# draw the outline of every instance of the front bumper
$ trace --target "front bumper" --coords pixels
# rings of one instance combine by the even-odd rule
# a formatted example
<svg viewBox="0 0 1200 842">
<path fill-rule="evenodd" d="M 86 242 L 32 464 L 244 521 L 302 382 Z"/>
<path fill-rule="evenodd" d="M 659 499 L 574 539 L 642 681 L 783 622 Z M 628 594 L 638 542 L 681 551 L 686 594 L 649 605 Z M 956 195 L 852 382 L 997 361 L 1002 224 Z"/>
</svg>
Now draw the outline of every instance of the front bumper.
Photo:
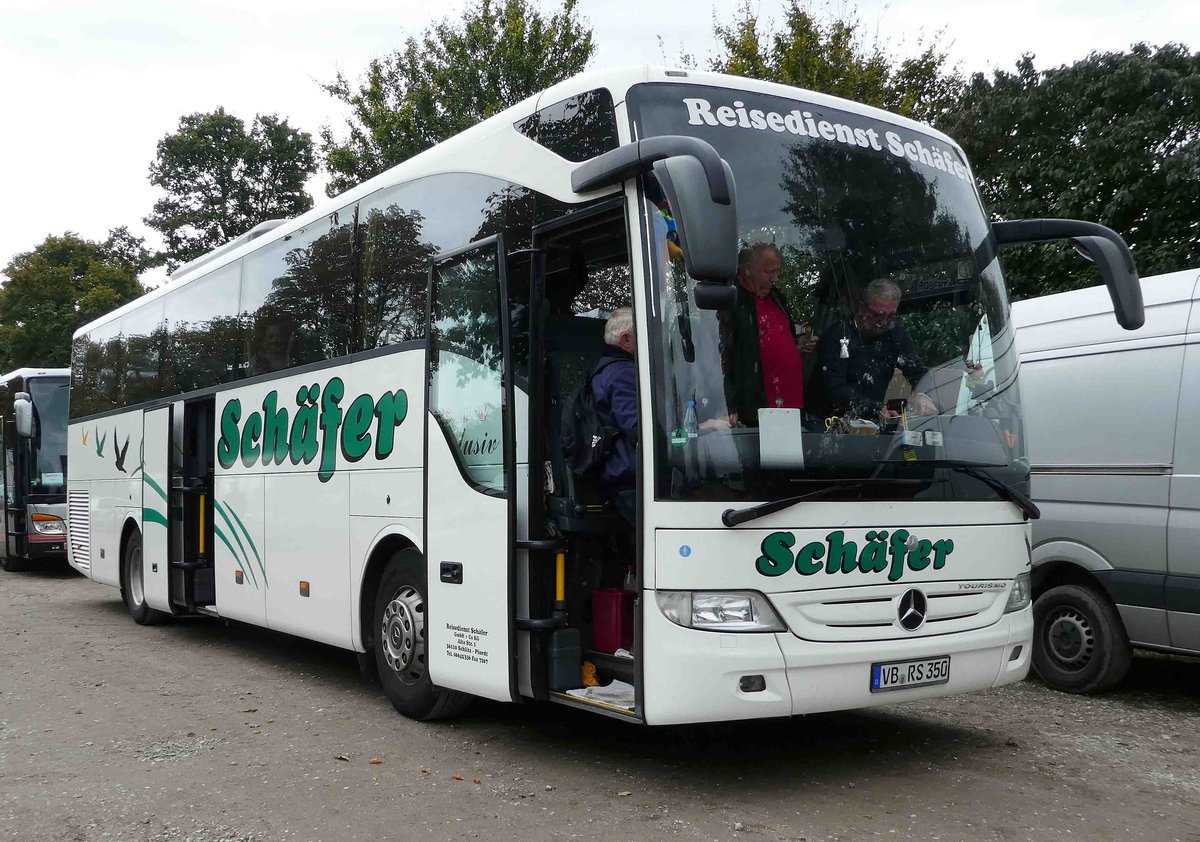
<svg viewBox="0 0 1200 842">
<path fill-rule="evenodd" d="M 1003 615 L 997 622 L 980 629 L 952 634 L 886 641 L 818 643 L 802 640 L 789 632 L 774 634 L 725 634 L 688 629 L 669 622 L 657 608 L 653 592 L 646 591 L 642 599 L 645 646 L 643 709 L 647 724 L 687 723 L 785 716 L 884 705 L 981 690 L 1022 680 L 1029 671 L 1033 621 L 1031 608 Z M 944 684 L 878 693 L 869 692 L 871 663 L 933 657 L 951 655 L 950 681 Z M 763 691 L 747 693 L 740 689 L 741 677 L 761 674 L 767 684 Z"/>
<path fill-rule="evenodd" d="M 35 537 L 30 535 L 26 542 L 27 558 L 37 560 L 65 560 L 67 556 L 66 540 L 64 536 L 51 537 L 47 536 Z"/>
</svg>

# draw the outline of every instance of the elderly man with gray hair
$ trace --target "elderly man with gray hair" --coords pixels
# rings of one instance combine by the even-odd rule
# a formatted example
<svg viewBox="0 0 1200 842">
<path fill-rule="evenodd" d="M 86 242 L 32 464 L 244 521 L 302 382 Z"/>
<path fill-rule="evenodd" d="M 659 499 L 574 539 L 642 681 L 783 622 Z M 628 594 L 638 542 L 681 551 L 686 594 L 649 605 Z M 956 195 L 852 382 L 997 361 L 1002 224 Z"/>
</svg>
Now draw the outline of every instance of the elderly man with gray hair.
<svg viewBox="0 0 1200 842">
<path fill-rule="evenodd" d="M 885 405 L 886 392 L 895 370 L 899 369 L 914 387 L 927 372 L 911 339 L 896 317 L 901 295 L 900 287 L 889 278 L 878 278 L 869 283 L 854 306 L 852 324 L 836 322 L 824 331 L 818 349 L 822 387 L 833 411 L 869 419 L 896 416 Z M 909 400 L 910 411 L 917 415 L 935 415 L 938 411 L 931 399 L 923 393 L 914 391 Z"/>
<path fill-rule="evenodd" d="M 607 452 L 600 473 L 601 483 L 618 512 L 633 526 L 636 516 L 636 481 L 638 430 L 637 366 L 635 360 L 636 343 L 632 308 L 622 307 L 613 311 L 606 323 L 604 335 L 607 350 L 598 362 L 591 380 L 591 385 L 596 411 L 604 422 L 618 431 Z"/>
</svg>

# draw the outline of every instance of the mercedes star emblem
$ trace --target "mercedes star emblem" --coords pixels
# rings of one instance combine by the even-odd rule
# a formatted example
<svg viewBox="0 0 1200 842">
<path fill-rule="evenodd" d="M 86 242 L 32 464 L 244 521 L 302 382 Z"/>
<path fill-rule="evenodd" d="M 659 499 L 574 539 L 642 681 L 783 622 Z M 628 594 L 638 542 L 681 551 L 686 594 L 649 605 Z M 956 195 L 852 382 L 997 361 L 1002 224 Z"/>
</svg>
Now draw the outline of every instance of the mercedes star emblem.
<svg viewBox="0 0 1200 842">
<path fill-rule="evenodd" d="M 927 598 L 921 591 L 915 588 L 911 588 L 902 595 L 898 604 L 898 617 L 900 625 L 907 631 L 916 631 L 924 625 L 927 615 Z"/>
</svg>

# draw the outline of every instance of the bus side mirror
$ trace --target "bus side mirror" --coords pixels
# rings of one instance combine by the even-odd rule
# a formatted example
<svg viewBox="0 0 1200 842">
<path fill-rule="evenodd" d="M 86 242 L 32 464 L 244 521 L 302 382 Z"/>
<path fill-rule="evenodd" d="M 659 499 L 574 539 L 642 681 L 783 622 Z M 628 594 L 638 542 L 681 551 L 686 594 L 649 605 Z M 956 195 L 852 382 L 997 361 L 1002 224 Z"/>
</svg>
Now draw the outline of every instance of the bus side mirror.
<svg viewBox="0 0 1200 842">
<path fill-rule="evenodd" d="M 713 282 L 697 282 L 693 288 L 693 296 L 697 307 L 702 310 L 722 310 L 731 309 L 737 301 L 738 289 L 736 284 Z"/>
<path fill-rule="evenodd" d="M 654 163 L 653 170 L 672 210 L 688 275 L 700 282 L 714 282 L 727 286 L 737 275 L 737 219 L 733 175 L 727 163 L 721 161 L 730 189 L 729 201 L 723 204 L 711 194 L 706 174 L 700 160 L 690 156 L 675 156 Z"/>
<path fill-rule="evenodd" d="M 1071 242 L 1079 255 L 1097 266 L 1108 288 L 1113 303 L 1115 316 L 1123 328 L 1133 331 L 1144 324 L 1144 307 L 1140 283 L 1136 271 L 1127 269 L 1119 247 L 1106 238 L 1095 236 L 1075 237 Z"/>
<path fill-rule="evenodd" d="M 652 168 L 670 204 L 679 237 L 687 273 L 696 280 L 696 303 L 702 309 L 720 309 L 731 306 L 736 297 L 732 282 L 737 272 L 737 215 L 732 170 L 711 145 L 695 137 L 667 135 L 647 138 L 618 147 L 579 164 L 571 174 L 572 191 L 582 194 L 612 186 Z"/>
<path fill-rule="evenodd" d="M 18 436 L 22 438 L 31 438 L 33 434 L 33 409 L 30 395 L 25 392 L 18 392 L 14 397 L 14 415 L 16 428 Z"/>
<path fill-rule="evenodd" d="M 1134 330 L 1144 325 L 1144 309 L 1141 286 L 1131 252 L 1122 238 L 1112 230 L 1099 224 L 1076 220 L 1052 219 L 1035 219 L 992 223 L 992 228 L 998 245 L 1039 242 L 1066 239 L 1071 241 L 1077 252 L 1097 266 L 1108 288 L 1118 323 L 1127 330 Z"/>
</svg>

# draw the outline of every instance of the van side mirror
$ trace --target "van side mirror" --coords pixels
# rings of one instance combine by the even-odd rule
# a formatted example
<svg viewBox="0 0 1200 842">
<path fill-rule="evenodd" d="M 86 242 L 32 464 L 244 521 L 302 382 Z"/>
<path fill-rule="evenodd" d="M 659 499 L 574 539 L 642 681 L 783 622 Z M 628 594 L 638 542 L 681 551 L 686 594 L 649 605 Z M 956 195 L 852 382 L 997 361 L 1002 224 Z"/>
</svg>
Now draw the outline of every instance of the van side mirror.
<svg viewBox="0 0 1200 842">
<path fill-rule="evenodd" d="M 1118 323 L 1127 330 L 1134 330 L 1144 325 L 1144 308 L 1141 287 L 1132 254 L 1123 239 L 1112 230 L 1099 224 L 1076 220 L 1052 219 L 1036 219 L 999 222 L 991 224 L 998 245 L 1040 242 L 1068 239 L 1082 256 L 1096 264 L 1108 288 Z"/>
<path fill-rule="evenodd" d="M 19 392 L 14 395 L 14 416 L 17 433 L 20 438 L 31 438 L 33 434 L 33 407 L 29 393 Z"/>
</svg>

